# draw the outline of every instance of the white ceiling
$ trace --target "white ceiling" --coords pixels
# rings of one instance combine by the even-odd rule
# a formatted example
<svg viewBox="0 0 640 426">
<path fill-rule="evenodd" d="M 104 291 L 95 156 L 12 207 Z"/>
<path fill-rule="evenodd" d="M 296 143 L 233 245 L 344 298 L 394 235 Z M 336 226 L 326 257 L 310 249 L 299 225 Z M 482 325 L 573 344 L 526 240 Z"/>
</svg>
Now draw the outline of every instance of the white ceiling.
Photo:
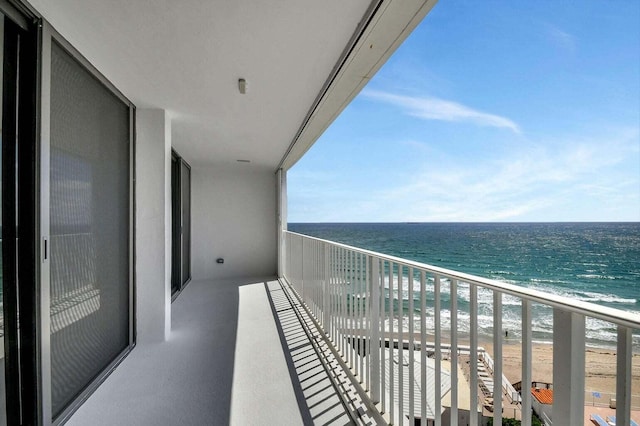
<svg viewBox="0 0 640 426">
<path fill-rule="evenodd" d="M 139 108 L 160 108 L 168 111 L 172 119 L 172 144 L 192 165 L 215 164 L 237 164 L 238 159 L 251 159 L 251 167 L 265 167 L 275 170 L 317 96 L 369 6 L 370 0 L 278 0 L 266 1 L 244 0 L 215 1 L 197 0 L 32 0 L 31 4 L 76 48 L 126 96 Z M 248 94 L 239 94 L 237 80 L 242 77 L 248 81 Z"/>
<path fill-rule="evenodd" d="M 109 80 L 139 108 L 159 108 L 168 111 L 172 121 L 172 145 L 192 166 L 207 165 L 242 167 L 274 171 L 279 167 L 288 169 L 302 156 L 433 7 L 436 0 L 51 0 L 30 0 L 32 6 Z M 248 94 L 240 95 L 238 88 L 238 78 L 245 78 L 248 83 Z M 320 93 L 324 92 L 318 104 L 314 104 Z M 250 165 L 237 160 L 250 160 Z"/>
</svg>

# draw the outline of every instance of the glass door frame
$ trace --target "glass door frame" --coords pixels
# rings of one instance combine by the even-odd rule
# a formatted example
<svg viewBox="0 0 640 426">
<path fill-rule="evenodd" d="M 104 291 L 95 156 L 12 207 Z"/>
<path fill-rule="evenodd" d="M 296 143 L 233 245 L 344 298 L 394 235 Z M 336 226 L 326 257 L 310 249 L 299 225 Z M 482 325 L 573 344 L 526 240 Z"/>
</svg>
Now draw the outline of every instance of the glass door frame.
<svg viewBox="0 0 640 426">
<path fill-rule="evenodd" d="M 2 114 L 2 185 L 3 290 L 3 301 L 5 358 L 6 410 L 8 424 L 41 424 L 41 389 L 39 357 L 40 353 L 39 302 L 37 287 L 39 274 L 38 212 L 38 147 L 37 132 L 39 119 L 37 104 L 38 83 L 37 74 L 39 67 L 38 59 L 40 27 L 36 16 L 20 4 L 14 2 L 0 0 L 0 9 L 4 23 Z"/>
<path fill-rule="evenodd" d="M 191 263 L 191 167 L 173 148 L 171 151 L 171 197 L 172 227 L 171 286 L 172 301 L 174 301 L 191 280 L 191 267 L 189 268 L 187 277 L 183 279 L 184 272 L 183 267 L 186 256 L 189 267 Z M 185 231 L 184 222 L 184 200 L 182 174 L 183 167 L 188 170 L 189 178 L 189 189 L 188 210 L 189 222 Z M 188 253 L 185 253 L 185 246 L 184 235 L 186 231 L 188 234 L 188 244 L 189 248 Z"/>
</svg>

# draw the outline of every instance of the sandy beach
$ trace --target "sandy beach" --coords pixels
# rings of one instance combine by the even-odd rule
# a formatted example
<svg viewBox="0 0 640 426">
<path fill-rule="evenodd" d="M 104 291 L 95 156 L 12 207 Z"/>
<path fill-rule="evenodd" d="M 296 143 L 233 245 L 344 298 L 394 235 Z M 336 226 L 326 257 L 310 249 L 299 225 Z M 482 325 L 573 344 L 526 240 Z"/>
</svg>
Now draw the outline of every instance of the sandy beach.
<svg viewBox="0 0 640 426">
<path fill-rule="evenodd" d="M 598 392 L 602 394 L 601 400 L 592 402 L 608 405 L 609 397 L 615 397 L 616 379 L 616 353 L 614 349 L 587 347 L 585 363 L 585 392 Z M 553 346 L 549 343 L 532 343 L 532 381 L 548 383 L 553 383 Z M 502 347 L 503 359 L 503 373 L 512 384 L 521 381 L 521 342 L 516 340 L 505 340 Z M 634 352 L 632 362 L 632 407 L 640 407 L 640 353 Z M 493 342 L 485 338 L 480 338 L 478 345 L 484 348 L 493 358 Z M 469 346 L 469 338 L 462 338 L 458 340 L 458 345 Z M 442 338 L 442 344 L 449 344 L 448 335 Z M 433 342 L 434 336 L 427 334 L 427 341 Z M 416 341 L 420 340 L 420 336 L 416 334 Z M 590 402 L 590 398 L 585 398 L 585 402 Z"/>
<path fill-rule="evenodd" d="M 586 348 L 585 373 L 585 391 L 590 393 L 595 391 L 602 394 L 601 400 L 595 403 L 607 403 L 609 398 L 607 394 L 614 395 L 616 384 L 616 354 L 614 350 L 597 348 Z M 549 344 L 532 344 L 532 381 L 553 383 L 553 347 Z M 510 382 L 514 383 L 521 380 L 521 343 L 503 343 L 503 372 Z M 632 364 L 632 384 L 633 406 L 640 406 L 640 354 L 634 354 Z M 493 356 L 493 347 L 491 343 L 483 342 L 480 344 Z M 586 402 L 591 401 L 586 397 Z"/>
</svg>

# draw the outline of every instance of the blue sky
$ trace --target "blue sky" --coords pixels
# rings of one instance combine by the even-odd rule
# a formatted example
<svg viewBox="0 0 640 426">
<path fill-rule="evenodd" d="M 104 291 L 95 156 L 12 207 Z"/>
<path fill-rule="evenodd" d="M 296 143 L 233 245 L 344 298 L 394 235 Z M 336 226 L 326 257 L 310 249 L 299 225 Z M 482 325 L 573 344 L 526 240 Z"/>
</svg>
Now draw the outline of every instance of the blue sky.
<svg viewBox="0 0 640 426">
<path fill-rule="evenodd" d="M 357 97 L 288 174 L 289 222 L 514 221 L 640 221 L 640 1 L 489 1 L 485 2 L 441 0 Z"/>
</svg>

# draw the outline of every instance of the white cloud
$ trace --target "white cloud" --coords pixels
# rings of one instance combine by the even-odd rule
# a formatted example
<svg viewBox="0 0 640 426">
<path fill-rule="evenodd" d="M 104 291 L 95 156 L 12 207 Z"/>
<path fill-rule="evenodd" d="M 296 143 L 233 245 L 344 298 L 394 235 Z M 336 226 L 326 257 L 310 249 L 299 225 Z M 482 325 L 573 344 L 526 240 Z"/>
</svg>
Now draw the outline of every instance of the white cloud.
<svg viewBox="0 0 640 426">
<path fill-rule="evenodd" d="M 559 47 L 566 50 L 573 51 L 575 50 L 577 41 L 575 36 L 572 35 L 551 24 L 546 24 L 545 29 L 547 36 Z"/>
<path fill-rule="evenodd" d="M 450 222 L 463 221 L 487 222 L 492 221 L 640 220 L 640 159 L 638 149 L 640 135 L 637 129 L 623 129 L 603 130 L 604 136 L 582 137 L 574 135 L 562 139 L 546 140 L 544 144 L 514 144 L 512 150 L 494 158 L 476 163 L 462 163 L 454 157 L 443 156 L 430 149 L 431 145 L 415 140 L 406 141 L 404 145 L 412 149 L 425 150 L 425 163 L 420 167 L 413 166 L 404 174 L 390 175 L 387 188 L 382 190 L 378 184 L 354 183 L 347 173 L 327 170 L 319 174 L 292 174 L 290 182 L 291 198 L 295 205 L 290 209 L 292 221 L 351 221 L 360 222 L 375 221 L 384 222 L 413 221 L 417 222 L 440 221 Z"/>
<path fill-rule="evenodd" d="M 469 122 L 477 125 L 491 127 L 506 128 L 516 133 L 520 133 L 520 128 L 516 123 L 505 117 L 476 110 L 462 104 L 433 97 L 416 97 L 397 95 L 381 91 L 365 90 L 361 94 L 368 98 L 385 102 L 398 106 L 406 110 L 406 114 L 427 120 L 433 120 L 457 122 Z"/>
<path fill-rule="evenodd" d="M 616 220 L 620 218 L 627 218 L 633 204 L 638 205 L 637 194 L 629 193 L 638 189 L 639 179 L 629 179 L 629 170 L 620 169 L 633 155 L 635 146 L 624 139 L 616 141 L 585 141 L 574 143 L 560 143 L 548 147 L 524 148 L 496 160 L 468 168 L 457 167 L 455 162 L 430 163 L 423 172 L 417 173 L 411 181 L 397 187 L 393 190 L 376 194 L 376 198 L 383 200 L 392 205 L 411 205 L 401 220 L 414 221 L 502 221 L 525 220 L 582 220 L 587 217 L 596 220 Z M 585 206 L 601 206 L 601 210 L 587 211 Z"/>
</svg>

